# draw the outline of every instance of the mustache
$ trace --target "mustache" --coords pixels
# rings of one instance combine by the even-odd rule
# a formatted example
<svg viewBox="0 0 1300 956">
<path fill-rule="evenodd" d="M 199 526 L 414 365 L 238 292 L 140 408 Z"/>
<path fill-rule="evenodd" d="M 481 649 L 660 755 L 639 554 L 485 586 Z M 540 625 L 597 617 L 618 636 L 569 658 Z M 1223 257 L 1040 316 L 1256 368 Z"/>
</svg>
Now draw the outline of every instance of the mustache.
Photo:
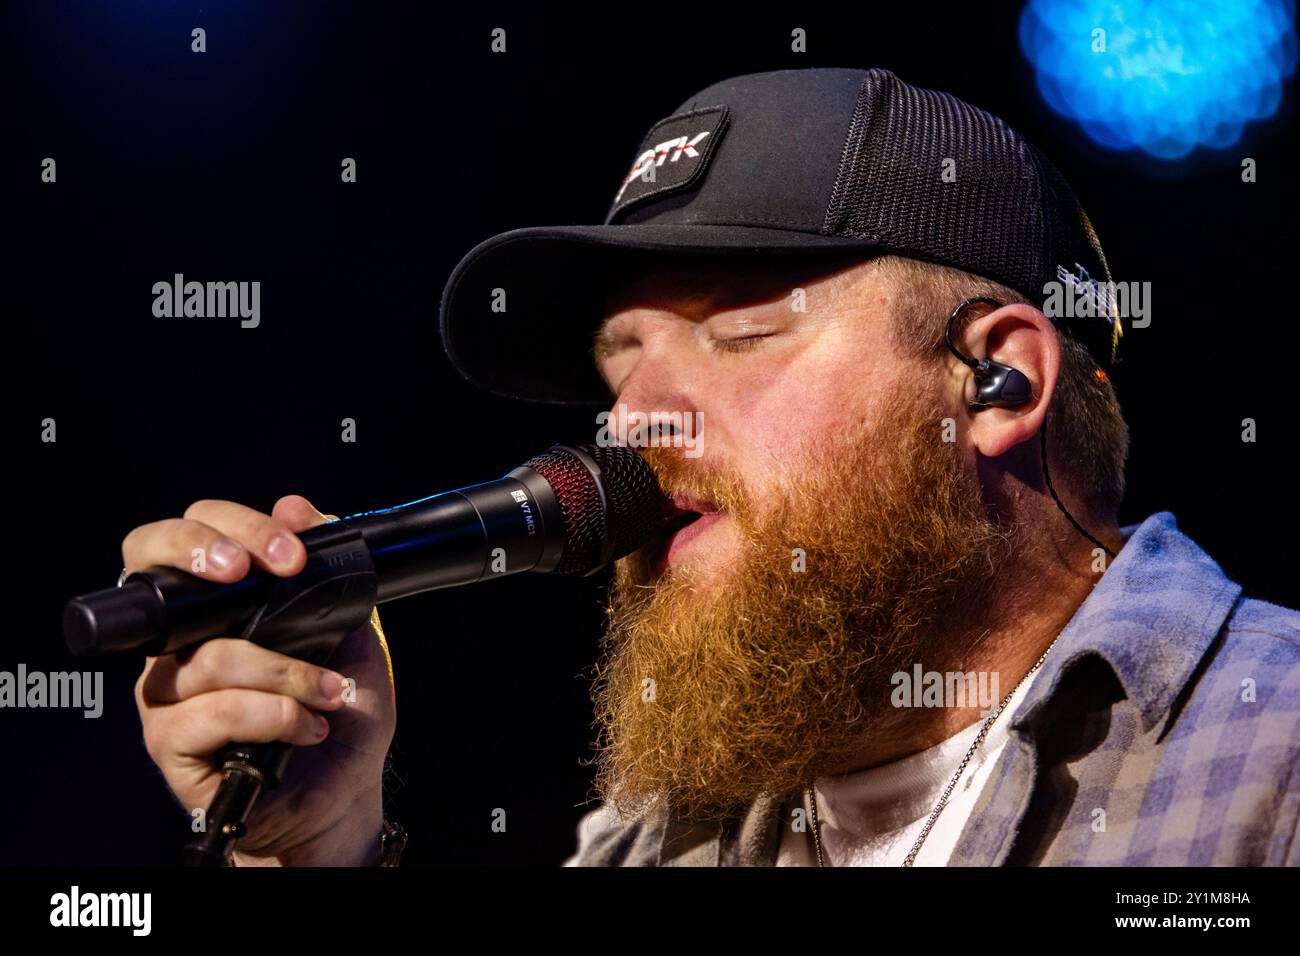
<svg viewBox="0 0 1300 956">
<path fill-rule="evenodd" d="M 676 449 L 665 447 L 648 447 L 639 452 L 652 469 L 663 491 L 681 510 L 700 511 L 700 506 L 740 517 L 751 515 L 754 509 L 753 500 L 744 481 L 737 471 L 716 461 L 705 462 L 703 458 L 688 459 Z"/>
<path fill-rule="evenodd" d="M 665 524 L 642 548 L 616 563 L 616 580 L 626 587 L 648 587 L 660 583 L 667 572 L 663 565 L 668 544 L 675 534 L 707 513 L 720 512 L 735 522 L 744 538 L 752 540 L 758 531 L 754 502 L 738 472 L 714 460 L 706 462 L 701 458 L 688 459 L 678 450 L 668 447 L 647 447 L 639 452 L 653 471 L 665 496 Z"/>
</svg>

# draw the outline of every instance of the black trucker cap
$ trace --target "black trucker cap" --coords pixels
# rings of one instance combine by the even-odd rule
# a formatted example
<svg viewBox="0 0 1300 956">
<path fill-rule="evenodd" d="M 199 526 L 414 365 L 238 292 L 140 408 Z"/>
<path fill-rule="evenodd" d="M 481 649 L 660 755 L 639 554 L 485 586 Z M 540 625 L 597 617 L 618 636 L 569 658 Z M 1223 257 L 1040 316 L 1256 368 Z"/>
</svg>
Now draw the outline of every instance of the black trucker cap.
<svg viewBox="0 0 1300 956">
<path fill-rule="evenodd" d="M 499 395 L 560 404 L 609 404 L 611 397 L 592 358 L 593 335 L 604 318 L 605 278 L 614 263 L 655 252 L 739 255 L 895 254 L 959 268 L 1012 288 L 1034 302 L 1043 301 L 1045 283 L 1108 282 L 1110 275 L 1096 234 L 1067 182 L 1036 149 L 1001 120 L 946 93 L 914 88 L 884 69 L 809 69 L 761 73 L 726 79 L 697 93 L 649 130 L 618 183 L 603 224 L 532 227 L 505 232 L 476 245 L 452 271 L 441 300 L 441 333 L 450 362 L 469 380 Z M 1114 312 L 1095 319 L 1054 320 L 1086 345 L 1103 369 L 1111 366 L 1121 329 Z"/>
</svg>

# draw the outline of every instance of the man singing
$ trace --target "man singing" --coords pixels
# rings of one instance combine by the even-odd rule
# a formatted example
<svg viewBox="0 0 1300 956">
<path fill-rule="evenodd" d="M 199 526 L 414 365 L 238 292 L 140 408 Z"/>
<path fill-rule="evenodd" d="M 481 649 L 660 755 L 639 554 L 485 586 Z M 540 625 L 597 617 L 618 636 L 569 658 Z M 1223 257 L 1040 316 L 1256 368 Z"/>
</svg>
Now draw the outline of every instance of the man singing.
<svg viewBox="0 0 1300 956">
<path fill-rule="evenodd" d="M 599 727 L 595 780 L 600 804 L 583 819 L 570 865 L 1296 865 L 1300 801 L 1300 614 L 1245 596 L 1164 512 L 1119 528 L 1128 434 L 1110 377 L 1124 331 L 1107 262 L 1089 221 L 1060 173 L 1005 123 L 946 94 L 912 88 L 884 70 L 817 69 L 741 76 L 704 89 L 648 132 L 618 187 L 604 225 L 518 229 L 481 243 L 453 271 L 442 301 L 443 340 L 454 365 L 469 379 L 501 395 L 609 409 L 616 422 L 647 413 L 703 423 L 691 456 L 661 430 L 643 452 L 678 507 L 699 516 L 617 564 L 594 700 Z M 352 635 L 326 671 L 241 641 L 209 640 L 187 659 L 151 658 L 136 688 L 149 751 L 184 806 L 206 806 L 218 784 L 210 756 L 226 742 L 283 740 L 303 747 L 285 783 L 256 804 L 236 865 L 373 864 L 384 860 L 380 776 L 395 722 L 391 670 L 378 622 Z M 294 495 L 265 516 L 232 502 L 198 502 L 181 518 L 136 528 L 123 543 L 128 571 L 159 563 L 189 569 L 193 547 L 206 548 L 211 580 L 236 581 L 252 566 L 293 575 L 306 559 L 295 533 L 325 519 Z M 581 172 L 581 153 L 569 153 L 535 180 Z M 356 702 L 341 704 L 340 673 L 356 679 Z"/>
</svg>

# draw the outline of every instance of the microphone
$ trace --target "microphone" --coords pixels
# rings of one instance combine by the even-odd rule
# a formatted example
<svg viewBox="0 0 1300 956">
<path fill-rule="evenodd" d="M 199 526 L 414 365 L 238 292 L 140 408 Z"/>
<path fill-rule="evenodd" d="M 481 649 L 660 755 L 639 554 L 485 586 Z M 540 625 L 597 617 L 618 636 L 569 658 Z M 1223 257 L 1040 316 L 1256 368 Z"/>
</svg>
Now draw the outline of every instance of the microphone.
<svg viewBox="0 0 1300 956">
<path fill-rule="evenodd" d="M 79 657 L 138 648 L 150 655 L 168 654 L 217 636 L 240 636 L 289 655 L 309 657 L 325 632 L 342 632 L 364 623 L 374 605 L 434 589 L 458 586 L 525 571 L 577 575 L 590 575 L 645 544 L 673 512 L 646 460 L 625 446 L 554 446 L 497 480 L 442 493 L 402 505 L 349 516 L 300 533 L 309 558 L 303 572 L 287 579 L 253 568 L 245 578 L 230 585 L 207 581 L 172 568 L 154 567 L 131 575 L 119 586 L 75 597 L 66 606 L 62 627 L 68 648 Z"/>
<path fill-rule="evenodd" d="M 299 534 L 309 554 L 303 572 L 286 579 L 253 568 L 243 581 L 225 585 L 196 578 L 172 568 L 155 567 L 130 575 L 120 586 L 73 598 L 64 611 L 64 638 L 78 656 L 139 648 L 151 655 L 171 653 L 220 635 L 235 635 L 320 665 L 346 636 L 366 622 L 376 604 L 429 590 L 456 586 L 523 571 L 588 575 L 642 546 L 667 522 L 682 515 L 664 495 L 647 462 L 627 447 L 554 446 L 500 479 L 329 522 Z M 224 746 L 215 757 L 222 781 L 205 815 L 203 828 L 183 850 L 182 863 L 194 867 L 223 867 L 247 829 L 247 817 L 260 794 L 283 781 L 293 748 L 286 743 L 234 743 Z"/>
</svg>

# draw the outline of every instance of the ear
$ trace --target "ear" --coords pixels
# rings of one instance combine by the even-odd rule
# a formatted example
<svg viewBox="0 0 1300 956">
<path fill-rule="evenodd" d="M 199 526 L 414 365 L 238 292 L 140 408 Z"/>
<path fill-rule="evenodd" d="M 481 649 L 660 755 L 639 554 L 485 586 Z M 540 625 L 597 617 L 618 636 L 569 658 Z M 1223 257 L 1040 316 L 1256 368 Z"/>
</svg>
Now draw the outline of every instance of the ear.
<svg viewBox="0 0 1300 956">
<path fill-rule="evenodd" d="M 1036 437 L 1043 425 L 1059 374 L 1061 357 L 1056 329 L 1041 311 L 1029 305 L 1009 304 L 970 322 L 957 340 L 958 347 L 966 354 L 977 359 L 990 359 L 1015 368 L 1028 378 L 1032 392 L 1031 400 L 1015 408 L 970 409 L 970 403 L 975 399 L 976 385 L 971 370 L 954 359 L 965 413 L 965 430 L 973 447 L 982 457 L 995 458 Z"/>
</svg>

